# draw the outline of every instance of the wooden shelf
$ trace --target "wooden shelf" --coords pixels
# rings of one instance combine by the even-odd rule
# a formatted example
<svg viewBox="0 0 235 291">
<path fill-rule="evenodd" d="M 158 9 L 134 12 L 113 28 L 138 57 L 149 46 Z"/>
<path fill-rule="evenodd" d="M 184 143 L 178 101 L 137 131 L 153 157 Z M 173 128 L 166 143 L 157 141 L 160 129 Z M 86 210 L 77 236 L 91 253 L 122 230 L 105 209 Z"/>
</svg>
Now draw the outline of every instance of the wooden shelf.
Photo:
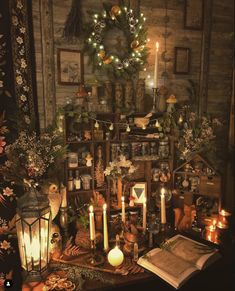
<svg viewBox="0 0 235 291">
<path fill-rule="evenodd" d="M 74 194 L 86 193 L 90 193 L 93 192 L 93 189 L 87 190 L 81 190 L 83 189 L 79 190 L 68 191 L 68 193 L 73 195 Z"/>
<path fill-rule="evenodd" d="M 76 167 L 67 167 L 68 170 L 73 170 L 86 169 L 90 169 L 93 167 L 89 166 L 91 167 L 87 166 L 80 166 Z"/>
</svg>

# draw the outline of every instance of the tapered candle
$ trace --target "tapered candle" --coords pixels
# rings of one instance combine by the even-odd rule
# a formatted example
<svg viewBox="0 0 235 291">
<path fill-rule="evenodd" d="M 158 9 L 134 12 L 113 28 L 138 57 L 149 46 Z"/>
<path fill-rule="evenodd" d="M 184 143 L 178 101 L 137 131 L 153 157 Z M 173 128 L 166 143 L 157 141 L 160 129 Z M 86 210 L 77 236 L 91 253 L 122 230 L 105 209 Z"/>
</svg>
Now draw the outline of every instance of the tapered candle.
<svg viewBox="0 0 235 291">
<path fill-rule="evenodd" d="M 103 207 L 103 234 L 104 250 L 107 251 L 109 249 L 108 234 L 107 217 L 107 204 L 104 204 Z"/>
<path fill-rule="evenodd" d="M 146 224 L 147 219 L 147 215 L 146 202 L 146 197 L 144 197 L 143 202 L 143 229 L 145 232 L 146 228 L 147 222 Z"/>
<path fill-rule="evenodd" d="M 125 199 L 124 195 L 121 199 L 122 203 L 122 222 L 125 223 Z"/>
<path fill-rule="evenodd" d="M 160 196 L 161 198 L 161 223 L 164 224 L 166 223 L 166 215 L 165 200 L 165 189 L 163 188 L 162 187 Z"/>
<path fill-rule="evenodd" d="M 92 204 L 89 208 L 90 213 L 89 214 L 90 231 L 90 240 L 95 240 L 95 226 L 94 215 L 93 208 Z"/>
<path fill-rule="evenodd" d="M 157 88 L 158 70 L 158 58 L 159 44 L 160 43 L 156 42 L 155 53 L 155 57 L 154 72 L 154 81 L 153 79 L 154 83 L 154 88 Z"/>
</svg>

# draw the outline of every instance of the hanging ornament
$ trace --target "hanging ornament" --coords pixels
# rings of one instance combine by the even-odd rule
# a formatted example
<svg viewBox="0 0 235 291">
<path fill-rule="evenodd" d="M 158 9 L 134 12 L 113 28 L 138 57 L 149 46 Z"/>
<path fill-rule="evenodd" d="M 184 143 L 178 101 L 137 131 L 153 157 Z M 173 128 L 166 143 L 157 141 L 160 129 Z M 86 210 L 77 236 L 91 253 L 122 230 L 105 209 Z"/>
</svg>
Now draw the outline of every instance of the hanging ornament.
<svg viewBox="0 0 235 291">
<path fill-rule="evenodd" d="M 101 43 L 102 39 L 100 35 L 96 35 L 95 34 L 94 39 L 96 42 L 97 43 Z"/>
<path fill-rule="evenodd" d="M 130 63 L 129 59 L 125 59 L 123 62 L 124 67 L 128 67 L 130 64 Z"/>
<path fill-rule="evenodd" d="M 142 125 L 142 129 L 145 130 L 146 129 L 146 125 Z"/>
<path fill-rule="evenodd" d="M 131 48 L 135 51 L 139 49 L 139 41 L 137 40 L 135 40 L 131 42 Z"/>
<path fill-rule="evenodd" d="M 134 26 L 133 26 L 131 28 L 130 26 L 130 31 L 133 35 L 134 34 L 136 30 Z"/>
<path fill-rule="evenodd" d="M 121 8 L 118 6 L 116 5 L 111 8 L 111 13 L 116 16 L 120 14 L 121 14 Z"/>
<path fill-rule="evenodd" d="M 130 125 L 129 127 L 129 123 L 126 128 L 126 132 L 130 132 L 131 130 Z"/>
<path fill-rule="evenodd" d="M 109 127 L 109 129 L 111 132 L 114 128 L 113 123 L 111 123 Z"/>
<path fill-rule="evenodd" d="M 158 120 L 156 120 L 155 127 L 158 128 L 160 127 L 160 124 Z"/>
<path fill-rule="evenodd" d="M 132 11 L 129 11 L 129 13 L 128 11 L 126 15 L 128 19 L 135 17 L 134 16 Z"/>
<path fill-rule="evenodd" d="M 113 62 L 111 61 L 113 60 L 111 56 L 108 57 L 103 60 L 103 63 L 107 65 Z"/>
<path fill-rule="evenodd" d="M 101 23 L 98 23 L 94 25 L 94 31 L 97 33 L 101 33 L 102 29 L 101 25 L 99 24 Z"/>
<path fill-rule="evenodd" d="M 120 62 L 118 62 L 117 65 L 116 65 L 118 70 L 124 69 L 123 68 L 123 64 Z"/>
<path fill-rule="evenodd" d="M 104 59 L 105 55 L 105 51 L 104 50 L 100 50 L 102 51 L 99 51 L 98 56 L 102 59 Z"/>
<path fill-rule="evenodd" d="M 97 120 L 96 121 L 94 126 L 97 130 L 99 128 L 99 124 Z"/>
<path fill-rule="evenodd" d="M 136 24 L 136 20 L 134 18 L 130 18 L 129 21 L 129 25 L 131 26 L 135 26 Z"/>
<path fill-rule="evenodd" d="M 102 20 L 99 22 L 97 23 L 100 24 L 101 28 L 105 28 L 106 26 L 106 24 L 104 20 Z"/>
</svg>

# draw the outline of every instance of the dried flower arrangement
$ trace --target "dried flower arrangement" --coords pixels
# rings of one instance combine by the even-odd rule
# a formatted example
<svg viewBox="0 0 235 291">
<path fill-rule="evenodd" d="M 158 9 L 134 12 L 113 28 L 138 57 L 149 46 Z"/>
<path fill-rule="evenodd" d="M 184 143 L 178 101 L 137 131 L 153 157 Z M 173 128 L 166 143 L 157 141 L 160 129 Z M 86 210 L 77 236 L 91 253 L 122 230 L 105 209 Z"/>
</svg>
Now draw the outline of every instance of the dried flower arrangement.
<svg viewBox="0 0 235 291">
<path fill-rule="evenodd" d="M 138 168 L 133 165 L 132 161 L 125 159 L 127 158 L 123 155 L 120 155 L 117 159 L 109 163 L 109 166 L 107 166 L 104 172 L 106 177 L 107 176 L 108 176 L 115 179 L 117 178 L 121 178 L 123 179 L 127 178 L 133 174 L 137 169 Z"/>
<path fill-rule="evenodd" d="M 63 144 L 61 136 L 56 131 L 43 133 L 38 137 L 35 132 L 29 133 L 23 131 L 19 133 L 19 137 L 10 145 L 6 146 L 5 151 L 8 159 L 5 163 L 1 168 L 2 172 L 4 176 L 5 180 L 12 181 L 19 185 L 39 183 L 47 179 L 53 174 L 55 175 L 55 170 L 59 168 L 58 166 L 62 161 L 65 155 L 66 148 Z"/>
</svg>

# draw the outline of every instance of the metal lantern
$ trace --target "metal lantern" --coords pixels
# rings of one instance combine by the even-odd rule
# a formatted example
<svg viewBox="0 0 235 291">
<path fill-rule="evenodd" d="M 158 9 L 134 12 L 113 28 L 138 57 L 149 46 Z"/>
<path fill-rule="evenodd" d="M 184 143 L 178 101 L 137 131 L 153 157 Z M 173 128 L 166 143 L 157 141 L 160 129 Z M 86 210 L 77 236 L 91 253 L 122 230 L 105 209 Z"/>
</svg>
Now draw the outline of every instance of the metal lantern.
<svg viewBox="0 0 235 291">
<path fill-rule="evenodd" d="M 47 270 L 49 259 L 49 248 L 51 217 L 49 202 L 47 195 L 41 195 L 34 187 L 30 187 L 28 192 L 20 198 L 19 198 L 17 202 L 17 206 L 16 225 L 19 249 L 21 260 L 21 264 L 24 271 L 26 277 L 25 279 L 29 281 L 39 281 L 42 277 L 43 273 Z"/>
</svg>

